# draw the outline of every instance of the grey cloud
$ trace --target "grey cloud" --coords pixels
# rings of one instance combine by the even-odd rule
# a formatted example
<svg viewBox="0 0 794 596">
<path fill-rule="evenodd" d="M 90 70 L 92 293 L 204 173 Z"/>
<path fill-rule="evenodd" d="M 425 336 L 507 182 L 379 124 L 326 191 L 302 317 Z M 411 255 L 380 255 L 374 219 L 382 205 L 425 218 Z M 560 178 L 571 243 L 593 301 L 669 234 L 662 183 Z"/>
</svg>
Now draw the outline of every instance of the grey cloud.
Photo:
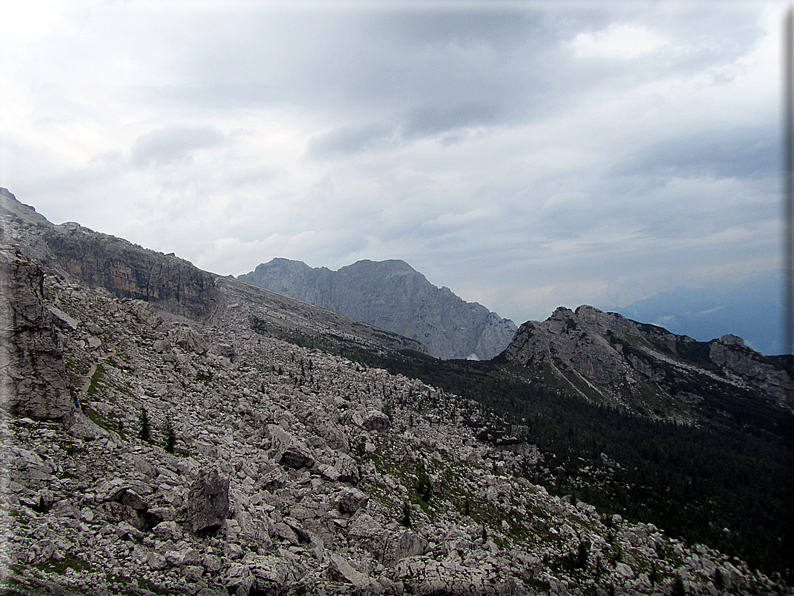
<svg viewBox="0 0 794 596">
<path fill-rule="evenodd" d="M 238 222 L 224 228 L 247 243 L 266 236 L 317 230 L 317 239 L 294 244 L 293 251 L 313 251 L 315 265 L 345 265 L 327 259 L 403 257 L 424 273 L 447 272 L 438 281 L 452 287 L 496 269 L 510 267 L 510 276 L 490 274 L 495 288 L 507 283 L 553 285 L 616 275 L 641 276 L 674 263 L 684 270 L 689 258 L 710 263 L 774 252 L 774 241 L 748 224 L 773 218 L 777 205 L 767 201 L 778 165 L 776 125 L 739 127 L 758 118 L 756 111 L 704 118 L 686 137 L 660 141 L 659 130 L 671 137 L 673 131 L 636 116 L 656 111 L 664 122 L 677 122 L 663 93 L 644 106 L 633 92 L 647 82 L 663 82 L 670 91 L 693 73 L 704 73 L 708 87 L 715 72 L 741 72 L 728 67 L 758 45 L 762 11 L 750 3 L 583 3 L 579 2 L 443 3 L 346 3 L 343 11 L 327 3 L 299 3 L 299 9 L 246 2 L 200 10 L 146 11 L 146 18 L 116 17 L 118 40 L 105 29 L 96 32 L 141 60 L 136 76 L 127 78 L 117 121 L 141 122 L 138 113 L 162 126 L 171 114 L 194 114 L 194 127 L 171 126 L 143 134 L 125 156 L 101 155 L 56 188 L 112 196 L 107 188 L 155 189 L 183 199 L 156 208 L 172 217 L 178 207 L 184 220 L 220 218 L 210 204 L 240 199 L 240 209 L 223 211 Z M 599 34 L 614 24 L 645 27 L 670 43 L 636 61 L 578 58 L 570 45 L 579 33 Z M 314 163 L 275 162 L 258 154 L 259 131 L 281 115 L 296 147 L 312 126 L 305 158 L 337 160 L 330 169 Z M 236 127 L 240 117 L 252 139 L 219 156 L 211 171 L 187 167 L 195 151 L 234 143 L 214 127 Z M 437 217 L 453 204 L 467 212 L 491 200 L 503 209 L 501 218 L 479 222 Z M 691 239 L 734 228 L 747 228 L 747 238 L 731 245 L 693 250 Z M 152 164 L 179 164 L 168 176 L 128 176 L 130 168 Z M 188 185 L 212 203 L 199 208 L 179 185 Z M 553 202 L 554 196 L 586 192 L 588 202 Z M 272 212 L 243 207 L 248 201 L 273 201 Z M 614 96 L 632 102 L 625 112 L 608 108 Z M 329 173 L 328 188 L 314 188 L 311 177 Z M 691 122 L 708 106 L 683 106 Z M 31 158 L 26 168 L 41 179 L 41 160 Z M 705 178 L 676 186 L 667 183 L 675 177 Z M 469 127 L 494 127 L 498 134 L 480 134 Z M 128 99 L 138 103 L 134 114 L 125 114 Z M 721 122 L 737 123 L 734 129 L 713 130 Z M 378 200 L 353 199 L 359 189 Z M 443 149 L 452 138 L 472 141 Z M 411 143 L 430 136 L 439 143 Z M 480 197 L 478 186 L 493 188 Z M 626 148 L 641 148 L 626 158 Z M 727 178 L 709 186 L 709 178 Z M 504 295 L 524 296 L 506 288 Z M 46 170 L 60 171 L 54 161 Z M 288 255 L 306 261 L 307 254 Z"/>
<path fill-rule="evenodd" d="M 633 156 L 616 165 L 612 170 L 613 175 L 631 175 L 636 173 L 683 176 L 709 175 L 716 178 L 733 177 L 753 177 L 773 175 L 780 170 L 780 153 L 777 127 L 769 125 L 761 127 L 740 127 L 724 130 L 699 130 L 686 135 L 653 143 Z"/>
<path fill-rule="evenodd" d="M 213 147 L 223 143 L 224 135 L 220 132 L 212 128 L 169 127 L 153 131 L 138 138 L 132 148 L 131 153 L 132 163 L 137 166 L 144 166 L 152 163 L 159 164 L 167 164 L 180 161 L 194 151 Z"/>
<path fill-rule="evenodd" d="M 324 157 L 339 154 L 354 154 L 366 150 L 392 146 L 396 140 L 394 131 L 380 124 L 366 124 L 364 125 L 353 125 L 341 126 L 326 133 L 315 136 L 310 142 L 308 148 L 308 154 L 312 157 Z"/>
<path fill-rule="evenodd" d="M 524 104 L 527 86 L 535 88 L 530 77 L 516 76 L 515 66 L 534 70 L 536 75 L 554 68 L 545 61 L 545 49 L 555 45 L 552 32 L 534 24 L 531 28 L 518 10 L 516 14 L 448 11 L 431 16 L 420 10 L 415 13 L 398 10 L 385 15 L 366 10 L 342 14 L 311 10 L 306 14 L 252 14 L 247 22 L 225 23 L 236 35 L 202 39 L 185 58 L 188 70 L 178 73 L 185 83 L 164 91 L 163 97 L 197 102 L 203 105 L 275 105 L 286 103 L 333 113 L 348 121 L 369 112 L 369 120 L 383 120 L 383 113 L 403 114 L 407 106 L 453 104 L 488 104 L 499 107 L 500 114 L 512 113 L 514 104 Z M 382 115 L 372 119 L 373 110 Z"/>
<path fill-rule="evenodd" d="M 432 4 L 430 9 L 411 2 L 407 8 L 391 5 L 384 10 L 371 3 L 361 10 L 338 10 L 314 7 L 310 10 L 257 10 L 206 15 L 197 31 L 211 30 L 214 34 L 197 36 L 183 46 L 180 71 L 174 72 L 175 88 L 162 90 L 162 96 L 216 108 L 255 105 L 289 105 L 307 107 L 340 123 L 364 116 L 365 121 L 387 122 L 395 114 L 406 114 L 405 135 L 437 134 L 462 122 L 510 123 L 531 121 L 567 109 L 596 89 L 627 87 L 673 71 L 698 70 L 715 63 L 722 64 L 745 52 L 757 40 L 759 11 L 742 3 L 731 3 L 716 10 L 701 3 L 649 6 L 645 3 L 560 3 L 535 3 L 500 5 Z M 685 51 L 644 60 L 640 65 L 582 62 L 573 61 L 564 45 L 580 32 L 597 32 L 612 22 L 642 23 L 686 44 Z M 339 151 L 356 139 L 325 139 Z"/>
<path fill-rule="evenodd" d="M 537 23 L 543 19 L 543 13 L 536 10 L 500 10 L 496 8 L 492 11 L 468 10 L 421 10 L 413 12 L 397 12 L 385 15 L 375 15 L 373 21 L 376 29 L 388 31 L 390 35 L 404 42 L 427 44 L 449 43 L 468 44 L 488 44 L 496 46 L 510 46 L 521 43 L 531 30 L 541 30 Z"/>
<path fill-rule="evenodd" d="M 457 105 L 439 105 L 425 106 L 412 110 L 408 115 L 403 134 L 408 138 L 430 135 L 471 126 L 493 124 L 499 121 L 502 114 L 502 110 L 499 105 L 482 103 L 466 103 Z"/>
</svg>

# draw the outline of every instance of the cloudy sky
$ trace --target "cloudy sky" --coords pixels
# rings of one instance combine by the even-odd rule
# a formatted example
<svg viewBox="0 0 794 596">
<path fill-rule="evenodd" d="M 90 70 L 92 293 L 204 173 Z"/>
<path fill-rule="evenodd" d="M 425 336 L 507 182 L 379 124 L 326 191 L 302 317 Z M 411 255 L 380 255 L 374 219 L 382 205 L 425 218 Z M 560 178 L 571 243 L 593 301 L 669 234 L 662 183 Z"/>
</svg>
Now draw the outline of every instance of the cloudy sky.
<svg viewBox="0 0 794 596">
<path fill-rule="evenodd" d="M 739 282 L 780 267 L 780 35 L 785 4 L 756 2 L 416 2 L 106 1 L 27 1 L 0 8 L 4 31 L 0 63 L 0 183 L 53 222 L 73 221 L 163 252 L 173 252 L 212 272 L 237 275 L 277 256 L 335 269 L 362 259 L 404 259 L 434 283 L 517 321 L 546 318 L 557 305 L 625 305 L 677 287 Z"/>
</svg>

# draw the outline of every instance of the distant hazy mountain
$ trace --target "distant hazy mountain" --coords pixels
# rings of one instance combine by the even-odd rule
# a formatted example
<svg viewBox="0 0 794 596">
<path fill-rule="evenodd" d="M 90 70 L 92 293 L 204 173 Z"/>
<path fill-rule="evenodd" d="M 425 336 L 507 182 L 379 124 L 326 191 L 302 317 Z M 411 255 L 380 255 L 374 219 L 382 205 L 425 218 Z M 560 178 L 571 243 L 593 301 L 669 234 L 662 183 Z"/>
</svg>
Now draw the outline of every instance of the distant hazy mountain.
<svg viewBox="0 0 794 596">
<path fill-rule="evenodd" d="M 444 359 L 463 358 L 489 359 L 499 354 L 508 344 L 517 328 L 514 322 L 500 317 L 480 304 L 466 302 L 446 287 L 439 288 L 430 283 L 425 277 L 400 259 L 378 262 L 363 260 L 335 271 L 324 268 L 312 268 L 300 261 L 277 258 L 267 263 L 260 264 L 255 271 L 239 276 L 239 280 L 317 305 L 361 321 L 422 342 L 433 356 Z"/>
<path fill-rule="evenodd" d="M 743 337 L 747 345 L 764 354 L 781 354 L 784 350 L 782 344 L 782 294 L 783 288 L 780 274 L 775 271 L 755 276 L 744 282 L 733 284 L 718 284 L 696 289 L 681 287 L 623 307 L 607 307 L 602 310 L 617 312 L 632 319 L 661 326 L 674 333 L 689 336 L 700 341 L 707 341 L 728 334 L 732 334 Z"/>
</svg>

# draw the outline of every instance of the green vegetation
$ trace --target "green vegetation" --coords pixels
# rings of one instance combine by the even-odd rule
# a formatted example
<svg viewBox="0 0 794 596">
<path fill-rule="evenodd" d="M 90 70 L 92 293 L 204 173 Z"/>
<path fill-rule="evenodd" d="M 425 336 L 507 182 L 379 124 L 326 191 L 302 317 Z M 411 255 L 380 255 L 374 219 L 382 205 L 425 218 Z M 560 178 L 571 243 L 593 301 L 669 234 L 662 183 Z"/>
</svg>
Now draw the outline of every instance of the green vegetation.
<svg viewBox="0 0 794 596">
<path fill-rule="evenodd" d="M 410 518 L 411 510 L 411 505 L 406 501 L 403 505 L 403 510 L 402 517 L 400 523 L 407 528 L 411 528 L 411 516 Z"/>
<path fill-rule="evenodd" d="M 96 395 L 98 389 L 98 385 L 105 375 L 105 371 L 104 367 L 100 364 L 98 364 L 90 378 L 88 387 L 86 393 L 88 396 L 92 397 Z"/>
<path fill-rule="evenodd" d="M 61 575 L 65 574 L 67 569 L 71 569 L 77 572 L 90 570 L 90 564 L 82 559 L 72 555 L 67 555 L 61 560 L 50 559 L 33 565 L 35 568 L 48 573 L 55 573 Z"/>
<path fill-rule="evenodd" d="M 429 504 L 433 495 L 432 485 L 426 472 L 421 468 L 416 471 L 417 479 L 414 487 L 418 496 L 425 504 Z"/>
<path fill-rule="evenodd" d="M 91 421 L 99 427 L 111 432 L 118 433 L 121 438 L 125 438 L 125 434 L 122 421 L 116 412 L 110 411 L 105 415 L 96 409 L 90 406 L 84 405 L 86 414 Z"/>
</svg>

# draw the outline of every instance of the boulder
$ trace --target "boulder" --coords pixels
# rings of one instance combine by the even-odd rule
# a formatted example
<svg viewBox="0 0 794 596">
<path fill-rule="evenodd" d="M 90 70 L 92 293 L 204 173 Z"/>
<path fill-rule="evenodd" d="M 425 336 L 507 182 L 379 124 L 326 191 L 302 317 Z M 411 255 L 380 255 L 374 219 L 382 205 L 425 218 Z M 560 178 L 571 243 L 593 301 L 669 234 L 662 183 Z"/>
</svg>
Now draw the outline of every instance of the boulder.
<svg viewBox="0 0 794 596">
<path fill-rule="evenodd" d="M 372 580 L 365 574 L 358 571 L 351 566 L 349 562 L 339 555 L 333 552 L 330 556 L 328 572 L 332 579 L 352 584 L 357 588 L 362 589 L 366 589 L 372 586 Z"/>
<path fill-rule="evenodd" d="M 294 469 L 307 468 L 314 467 L 315 461 L 308 447 L 302 442 L 297 440 L 288 432 L 282 429 L 280 426 L 270 424 L 268 427 L 272 442 L 272 446 L 275 451 L 274 460 Z"/>
<path fill-rule="evenodd" d="M 188 496 L 187 511 L 187 521 L 194 533 L 215 529 L 221 525 L 229 515 L 230 508 L 229 491 L 229 479 L 221 477 L 216 469 L 212 469 L 209 473 L 202 474 L 192 485 Z"/>
<path fill-rule="evenodd" d="M 619 577 L 627 579 L 634 579 L 635 575 L 634 571 L 631 566 L 621 562 L 617 562 L 615 568 L 615 572 Z"/>
<path fill-rule="evenodd" d="M 385 565 L 392 566 L 404 558 L 422 555 L 427 551 L 428 543 L 426 539 L 412 531 L 408 530 L 403 530 L 397 534 L 389 537 L 383 544 L 383 552 L 380 558 Z"/>
<path fill-rule="evenodd" d="M 226 343 L 212 343 L 209 349 L 209 352 L 216 355 L 224 357 L 228 359 L 233 362 L 235 359 L 236 351 L 234 346 Z"/>
<path fill-rule="evenodd" d="M 359 472 L 357 463 L 353 458 L 346 454 L 340 453 L 335 463 L 335 468 L 337 472 L 337 479 L 341 482 L 346 482 L 356 485 L 359 480 Z"/>
<path fill-rule="evenodd" d="M 340 512 L 350 514 L 354 513 L 367 504 L 369 497 L 359 490 L 354 488 L 346 488 L 337 496 L 336 505 Z"/>
<path fill-rule="evenodd" d="M 120 502 L 136 511 L 146 511 L 148 508 L 148 504 L 134 491 L 130 489 L 126 489 L 121 495 Z"/>
<path fill-rule="evenodd" d="M 166 339 L 158 339 L 153 342 L 153 349 L 158 353 L 171 352 L 171 343 Z"/>
<path fill-rule="evenodd" d="M 264 594 L 280 593 L 284 585 L 294 580 L 295 576 L 289 563 L 284 558 L 267 555 L 258 556 L 254 555 L 245 557 L 244 561 L 255 579 L 254 585 L 257 593 Z"/>
<path fill-rule="evenodd" d="M 182 534 L 176 522 L 172 521 L 163 521 L 156 525 L 151 531 L 159 538 L 163 540 L 178 540 Z"/>
<path fill-rule="evenodd" d="M 192 327 L 182 324 L 178 324 L 170 330 L 168 336 L 171 341 L 185 351 L 199 354 L 203 354 L 207 352 L 207 343 Z"/>
<path fill-rule="evenodd" d="M 365 429 L 377 432 L 388 432 L 391 427 L 391 420 L 383 413 L 376 410 L 369 410 L 365 416 L 362 424 Z"/>
<path fill-rule="evenodd" d="M 306 468 L 311 468 L 315 463 L 311 454 L 307 448 L 299 444 L 296 443 L 291 445 L 281 453 L 279 460 L 281 463 L 295 469 Z"/>
</svg>

